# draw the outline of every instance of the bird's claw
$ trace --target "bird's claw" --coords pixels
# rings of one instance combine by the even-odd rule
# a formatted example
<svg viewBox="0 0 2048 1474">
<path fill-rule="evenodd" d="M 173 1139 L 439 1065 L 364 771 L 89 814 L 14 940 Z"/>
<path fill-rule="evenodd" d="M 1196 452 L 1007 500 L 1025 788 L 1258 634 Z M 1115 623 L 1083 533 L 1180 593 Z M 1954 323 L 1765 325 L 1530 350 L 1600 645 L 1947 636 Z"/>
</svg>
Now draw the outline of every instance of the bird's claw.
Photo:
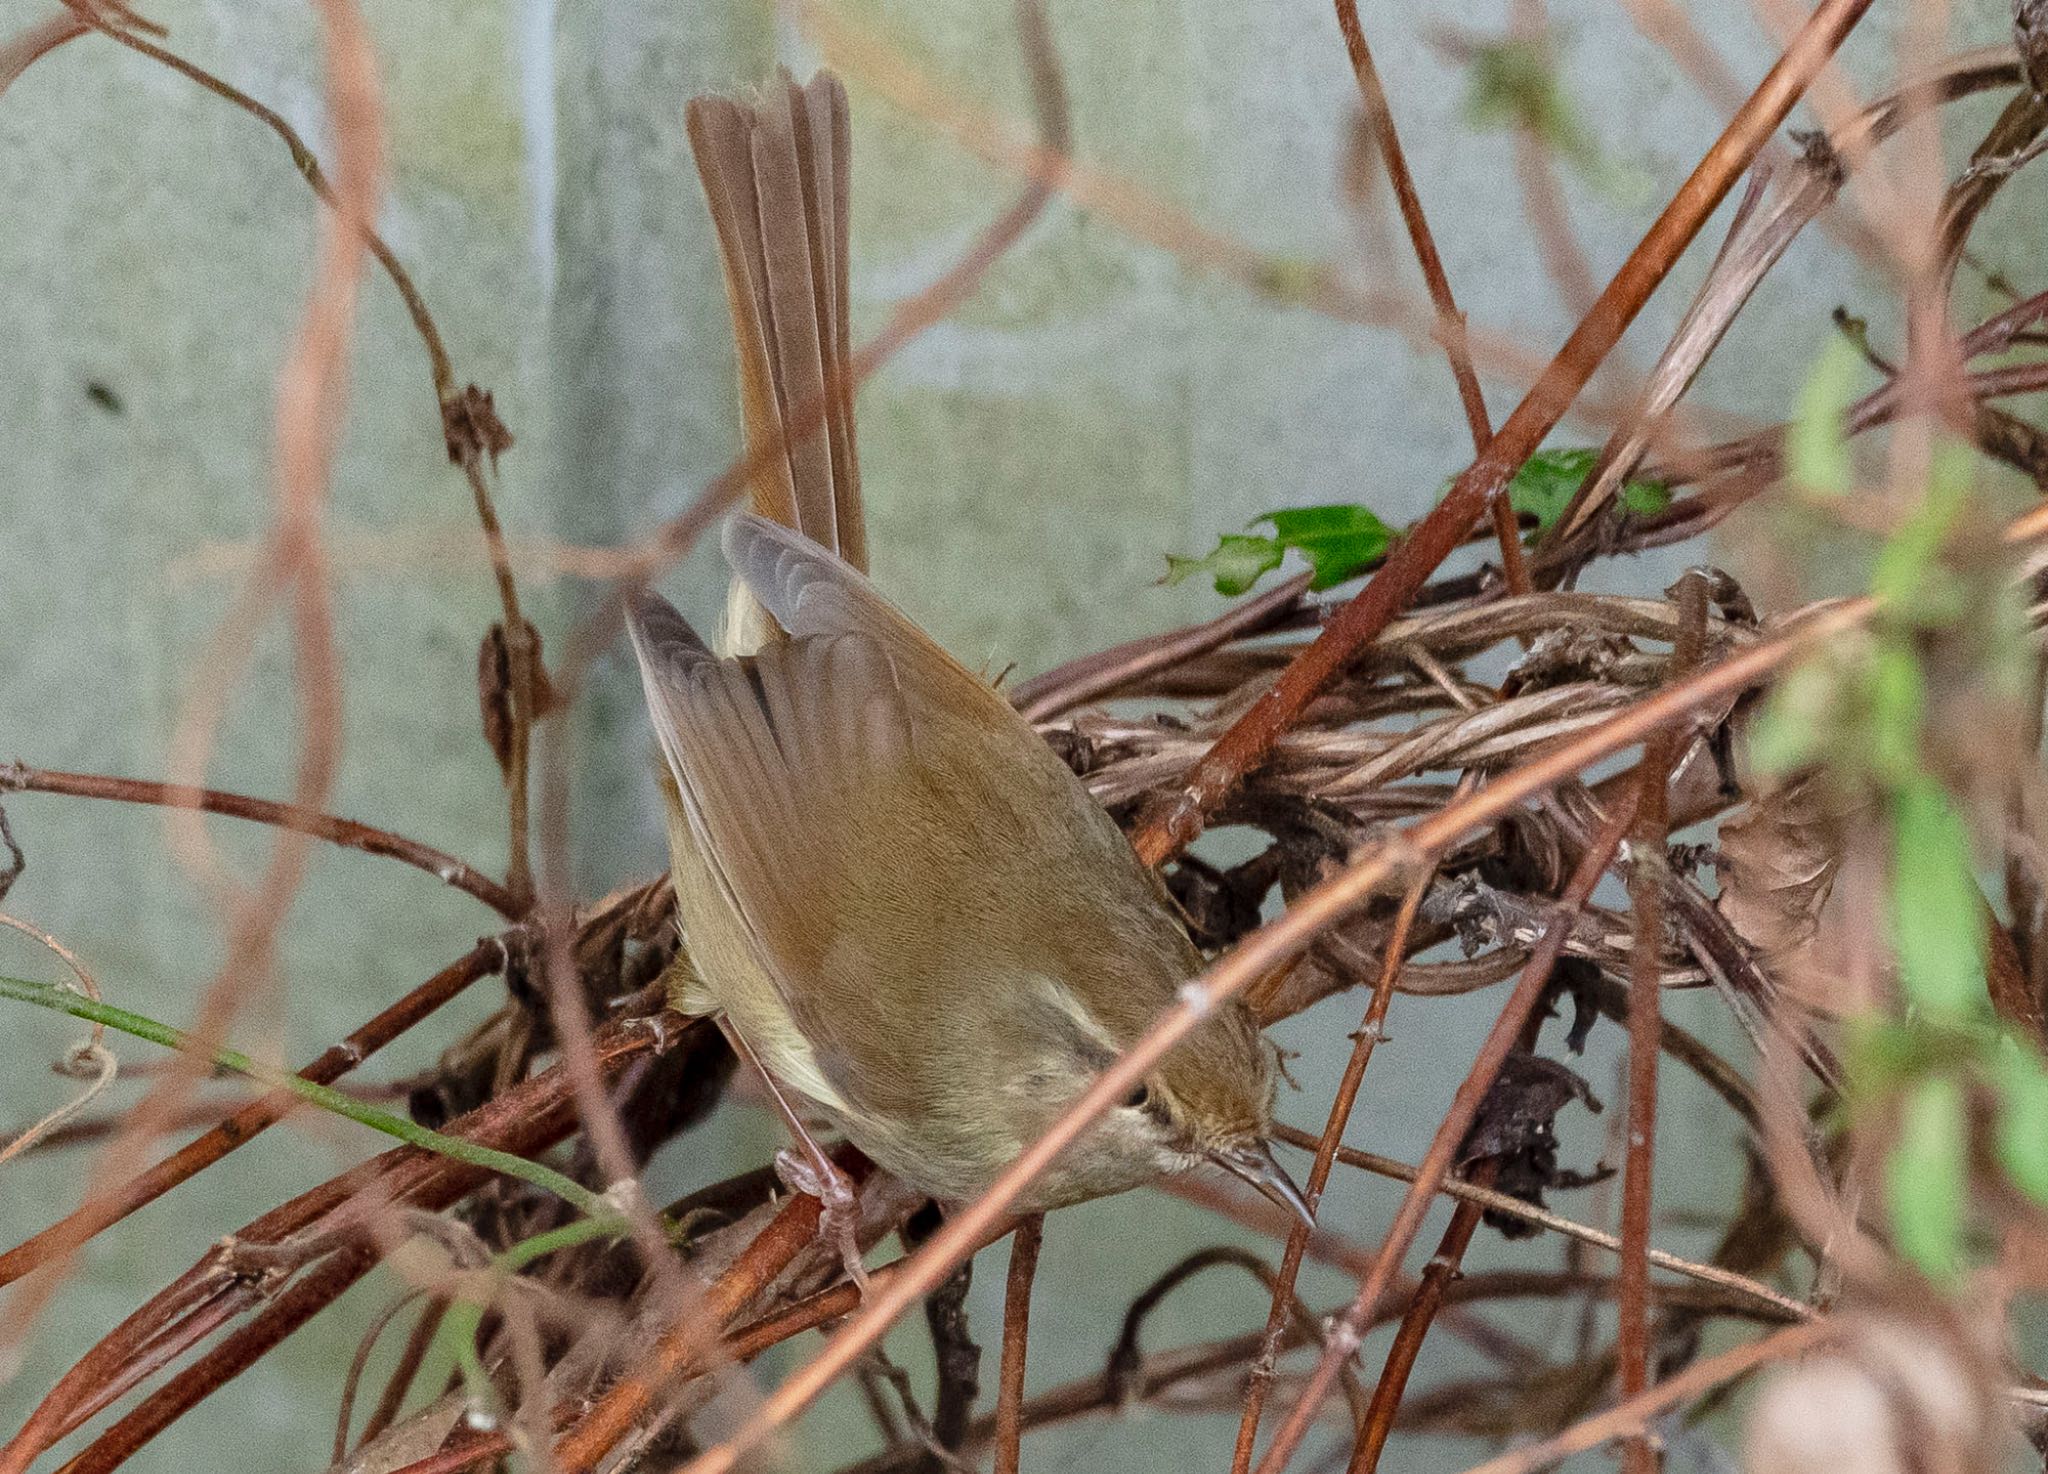
<svg viewBox="0 0 2048 1474">
<path fill-rule="evenodd" d="M 849 1276 L 864 1295 L 868 1285 L 868 1274 L 858 1241 L 859 1205 L 857 1189 L 849 1176 L 822 1155 L 815 1158 L 784 1148 L 774 1156 L 778 1178 L 792 1191 L 812 1196 L 822 1204 L 818 1235 L 834 1243 Z"/>
</svg>

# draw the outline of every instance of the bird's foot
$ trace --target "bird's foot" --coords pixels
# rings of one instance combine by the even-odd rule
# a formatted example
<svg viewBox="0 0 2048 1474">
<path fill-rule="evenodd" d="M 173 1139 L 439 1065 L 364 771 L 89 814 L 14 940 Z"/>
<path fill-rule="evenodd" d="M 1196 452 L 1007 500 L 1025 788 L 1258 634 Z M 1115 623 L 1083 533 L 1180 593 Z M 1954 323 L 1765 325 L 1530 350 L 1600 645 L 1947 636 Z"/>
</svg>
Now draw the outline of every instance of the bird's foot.
<svg viewBox="0 0 2048 1474">
<path fill-rule="evenodd" d="M 859 1213 L 858 1191 L 851 1178 L 820 1151 L 778 1150 L 774 1160 L 778 1177 L 790 1190 L 816 1197 L 822 1206 L 819 1236 L 836 1245 L 847 1273 L 864 1295 L 868 1285 L 868 1275 L 858 1241 Z"/>
</svg>

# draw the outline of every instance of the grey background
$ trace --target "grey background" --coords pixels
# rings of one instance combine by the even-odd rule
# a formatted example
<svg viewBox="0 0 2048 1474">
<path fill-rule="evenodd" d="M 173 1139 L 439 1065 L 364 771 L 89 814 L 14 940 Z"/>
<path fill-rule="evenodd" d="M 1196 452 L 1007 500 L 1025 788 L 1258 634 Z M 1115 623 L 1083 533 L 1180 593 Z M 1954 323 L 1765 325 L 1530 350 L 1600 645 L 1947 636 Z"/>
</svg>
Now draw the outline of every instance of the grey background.
<svg viewBox="0 0 2048 1474">
<path fill-rule="evenodd" d="M 269 513 L 272 384 L 307 288 L 317 210 L 280 147 L 252 121 L 144 60 L 89 37 L 35 66 L 0 103 L 0 751 L 45 766 L 155 777 L 199 654 Z M 1434 350 L 1253 297 L 1058 200 L 962 311 L 900 355 L 861 395 L 862 449 L 879 578 L 968 661 L 1023 670 L 1217 609 L 1204 589 L 1154 587 L 1164 552 L 1196 550 L 1270 506 L 1362 498 L 1396 521 L 1419 514 L 1469 449 L 1446 371 Z M 795 26 L 752 0 L 369 0 L 384 69 L 393 171 L 381 223 L 437 313 L 461 375 L 491 388 L 520 442 L 504 462 L 499 502 L 515 536 L 595 546 L 625 541 L 680 509 L 738 446 L 725 306 L 680 122 L 685 97 L 816 60 Z M 420 347 L 385 280 L 369 278 L 357 327 L 350 416 L 330 499 L 345 669 L 346 749 L 332 807 L 500 867 L 502 801 L 471 697 L 475 641 L 496 610 L 460 478 L 446 465 Z M 1419 290 L 1392 225 L 1361 237 L 1334 184 L 1355 90 L 1326 4 L 1051 0 L 1082 155 L 1284 261 L 1337 261 L 1362 285 Z M 1571 326 L 1521 221 L 1509 139 L 1466 124 L 1463 74 L 1430 39 L 1439 26 L 1499 31 L 1503 3 L 1366 5 L 1364 12 L 1453 282 L 1474 322 L 1546 354 Z M 8 905 L 71 942 L 119 1001 L 180 1021 L 219 961 L 220 917 L 171 858 L 154 812 L 32 795 L 7 802 L 33 866 Z M 322 849 L 283 930 L 282 986 L 236 1025 L 252 1052 L 301 1061 L 468 946 L 492 918 L 467 899 L 388 863 Z M 1721 117 L 1608 0 L 1553 4 L 1562 73 L 1615 178 L 1565 178 L 1573 223 L 1603 281 L 1715 132 Z M 230 1227 L 378 1146 L 368 1134 L 302 1121 L 95 1242 L 0 1401 L 11 1427 L 77 1352 Z M 855 82 L 854 316 L 867 330 L 946 267 L 1016 186 Z M 1051 1228 L 1035 1323 L 1034 1387 L 1089 1372 L 1134 1290 L 1199 1243 L 1251 1239 L 1194 1210 L 1149 1194 L 1062 1213 Z M 161 1440 L 133 1467 L 320 1467 L 341 1368 L 392 1281 L 377 1278 Z M 1779 418 L 1826 333 L 1825 305 L 1873 310 L 1885 291 L 1818 235 L 1798 243 L 1703 379 L 1699 402 L 1760 421 Z M 591 888 L 662 864 L 633 689 L 607 667 L 573 718 L 576 864 Z M 322 86 L 307 8 L 291 0 L 157 0 L 176 47 L 273 104 L 322 146 Z M 1350 1139 L 1413 1159 L 1496 1002 L 1397 1003 Z M 836 8 L 978 103 L 1013 119 L 1027 114 L 1006 5 L 865 0 Z M 208 776 L 217 786 L 284 795 L 294 739 L 287 654 L 274 627 L 237 699 Z M 1215 1467 L 1233 1420 L 1137 1415 L 1033 1442 L 1033 1469 Z M 1660 1204 L 1724 1201 L 1737 1160 L 1734 1122 L 1673 1075 Z M 43 1016 L 9 1015 L 0 1114 L 11 1130 L 64 1096 L 45 1066 L 75 1035 Z M 88 1157 L 16 1162 L 0 1188 L 0 1235 L 12 1243 L 76 1201 Z M 1174 1298 L 1153 1322 L 1152 1346 L 1239 1330 L 1263 1313 L 1257 1287 L 1218 1276 Z M 1358 1005 L 1346 998 L 1283 1029 L 1309 1093 L 1282 1104 L 1295 1123 L 1317 1122 Z M 656 1162 L 658 1185 L 678 1190 L 757 1159 L 772 1134 L 753 1118 L 727 1120 Z M 1697 0 L 1686 7 L 1747 84 L 1775 51 L 1747 6 Z M 2023 283 L 2040 216 L 2038 184 L 2024 180 L 1995 207 L 1988 255 Z M 837 1402 L 805 1421 L 788 1450 L 793 1466 L 829 1468 L 861 1447 L 860 1414 Z M 592 590 L 528 558 L 525 589 L 552 650 Z M 1389 1186 L 1340 1176 L 1325 1221 L 1371 1242 L 1396 1198 Z M 1704 265 L 1696 249 L 1626 342 L 1625 361 L 1647 367 Z M 1888 3 L 1851 43 L 1852 72 L 1866 83 L 1892 73 L 1901 3 Z M 490 1003 L 490 985 L 367 1073 L 413 1069 Z M 1002 1253 L 981 1264 L 974 1303 L 993 1381 Z M 1486 1447 L 1402 1442 L 1392 1467 L 1456 1468 Z M 717 566 L 700 553 L 667 586 L 702 612 L 717 601 Z M 1958 5 L 1956 42 L 1997 38 L 2002 3 Z M 253 873 L 268 836 L 221 821 L 214 838 Z M 52 977 L 48 959 L 7 937 L 0 971 Z M 1474 1261 L 1555 1262 L 1554 1243 L 1509 1252 L 1485 1236 Z M 1421 1381 L 1474 1369 L 1440 1334 Z M 1661 588 L 1677 560 L 1623 567 L 1614 581 Z M 1596 1157 L 1606 1122 L 1579 1118 L 1569 1156 Z M 1310 1303 L 1342 1299 L 1341 1277 L 1310 1271 Z M 1596 1051 L 1586 1071 L 1612 1096 L 1612 1052 Z M 1524 1333 L 1569 1335 L 1570 1317 L 1544 1314 Z M 1663 1237 L 1682 1250 L 1705 1240 L 1676 1222 Z M 1593 1194 L 1573 1210 L 1605 1219 L 1615 1204 Z M 1490 383 L 1496 419 L 1519 386 Z M 11 2 L 9 29 L 45 7 Z M 1963 109 L 1954 139 L 1989 116 Z"/>
</svg>

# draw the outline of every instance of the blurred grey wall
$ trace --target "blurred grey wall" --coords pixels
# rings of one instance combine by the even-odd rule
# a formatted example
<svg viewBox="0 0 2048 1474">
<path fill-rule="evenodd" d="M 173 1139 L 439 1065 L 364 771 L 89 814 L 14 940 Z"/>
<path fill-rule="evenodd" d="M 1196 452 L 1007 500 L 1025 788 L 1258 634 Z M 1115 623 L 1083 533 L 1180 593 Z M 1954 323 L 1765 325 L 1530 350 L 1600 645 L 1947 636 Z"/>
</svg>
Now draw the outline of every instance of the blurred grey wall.
<svg viewBox="0 0 2048 1474">
<path fill-rule="evenodd" d="M 270 512 L 273 383 L 308 285 L 317 209 L 276 140 L 190 83 L 94 37 L 36 64 L 0 105 L 0 754 L 44 766 L 160 776 L 171 726 Z M 1395 521 L 1419 514 L 1470 449 L 1445 368 L 1434 350 L 1254 296 L 1057 200 L 960 313 L 913 344 L 862 392 L 862 446 L 880 578 L 971 663 L 1031 669 L 1218 608 L 1204 589 L 1154 587 L 1162 562 L 1273 506 L 1361 498 Z M 437 314 L 461 375 L 491 389 L 519 444 L 503 461 L 500 504 L 516 537 L 598 547 L 630 539 L 681 509 L 738 447 L 724 303 L 680 120 L 685 97 L 816 61 L 797 27 L 756 0 L 365 0 L 383 60 L 393 169 L 381 224 Z M 329 503 L 345 663 L 345 753 L 332 806 L 498 868 L 504 861 L 501 790 L 474 717 L 474 646 L 496 609 L 461 479 L 446 465 L 422 351 L 388 282 L 369 278 L 357 327 L 349 422 Z M 1362 285 L 1420 292 L 1388 212 L 1363 233 L 1335 187 L 1355 91 L 1327 4 L 1050 0 L 1081 155 L 1285 263 L 1336 261 Z M 1452 280 L 1474 322 L 1547 354 L 1572 324 L 1521 219 L 1509 138 L 1472 128 L 1443 30 L 1500 31 L 1505 0 L 1362 7 Z M 70 941 L 120 1002 L 181 1021 L 220 960 L 220 917 L 170 857 L 155 813 L 26 795 L 5 802 L 32 866 L 7 905 Z M 492 919 L 471 901 L 391 863 L 322 850 L 285 925 L 280 985 L 235 1030 L 255 1052 L 301 1061 L 468 946 Z M 1562 78 L 1609 169 L 1564 175 L 1565 200 L 1595 277 L 1605 280 L 1722 120 L 1610 0 L 1552 4 Z M 0 1407 L 11 1426 L 76 1352 L 232 1226 L 379 1144 L 311 1122 L 256 1147 L 93 1245 Z M 855 82 L 854 316 L 866 330 L 945 270 L 1017 186 Z M 1135 1288 L 1198 1242 L 1242 1236 L 1156 1197 L 1062 1214 L 1046 1250 L 1034 1385 L 1089 1372 Z M 134 1468 L 176 1470 L 247 1445 L 284 1467 L 318 1467 L 342 1367 L 387 1281 L 367 1287 L 158 1443 Z M 1868 312 L 1884 293 L 1819 235 L 1799 242 L 1702 380 L 1700 402 L 1759 421 L 1780 418 L 1838 303 Z M 634 692 L 608 667 L 571 721 L 577 867 L 591 888 L 662 864 Z M 291 0 L 156 0 L 174 46 L 278 108 L 325 153 L 321 75 L 306 7 Z M 1007 7 L 984 0 L 853 0 L 835 13 L 905 53 L 939 85 L 1009 118 L 1029 115 Z M 1492 1005 L 1397 1003 L 1352 1140 L 1416 1153 Z M 288 793 L 294 736 L 287 652 L 274 626 L 220 736 L 210 781 L 271 796 Z M 1033 1468 L 1170 1469 L 1227 1441 L 1229 1420 L 1152 1417 L 1065 1433 L 1032 1451 Z M 10 1014 L 0 1079 L 0 1126 L 26 1122 L 67 1090 L 45 1071 L 73 1031 Z M 1671 1154 L 1666 1203 L 1725 1192 L 1735 1128 L 1675 1080 L 1670 1103 L 1698 1140 Z M 83 1155 L 10 1164 L 0 1188 L 0 1233 L 13 1242 L 77 1200 Z M 1198 1287 L 1160 1314 L 1151 1343 L 1235 1331 L 1262 1314 L 1251 1282 Z M 1289 1026 L 1309 1093 L 1284 1107 L 1302 1125 L 1318 1120 L 1350 1002 Z M 1986 262 L 2029 284 L 2042 194 L 2026 179 L 1995 206 Z M 1775 52 L 1747 6 L 1694 0 L 1684 7 L 1748 84 Z M 664 1157 L 655 1171 L 675 1186 L 716 1177 L 768 1138 L 743 1121 Z M 1622 361 L 1647 368 L 1698 275 L 1719 223 L 1629 335 Z M 593 591 L 528 558 L 526 594 L 553 650 Z M 491 1002 L 491 986 L 365 1074 L 413 1069 Z M 806 1423 L 798 1463 L 828 1468 L 861 1436 L 850 1408 Z M 1891 74 L 1902 4 L 1889 3 L 1852 42 L 1854 74 Z M 1343 1183 L 1328 1219 L 1369 1240 L 1394 1200 L 1381 1186 Z M 716 603 L 718 568 L 700 553 L 668 585 L 700 612 Z M 2001 35 L 2001 2 L 1957 6 L 1956 44 Z M 269 837 L 222 821 L 215 839 L 253 874 Z M 46 957 L 0 941 L 0 971 L 53 977 Z M 994 1340 L 1000 1254 L 977 1289 L 980 1330 Z M 1478 1448 L 1412 1445 L 1400 1465 L 1423 1470 Z M 1677 559 L 1612 575 L 1660 589 Z M 1597 1155 L 1601 1124 L 1579 1121 L 1578 1161 Z M 1312 1303 L 1340 1297 L 1340 1278 L 1309 1276 Z M 1497 419 L 1519 386 L 1488 385 Z M 1960 109 L 1954 140 L 1990 114 Z"/>
</svg>

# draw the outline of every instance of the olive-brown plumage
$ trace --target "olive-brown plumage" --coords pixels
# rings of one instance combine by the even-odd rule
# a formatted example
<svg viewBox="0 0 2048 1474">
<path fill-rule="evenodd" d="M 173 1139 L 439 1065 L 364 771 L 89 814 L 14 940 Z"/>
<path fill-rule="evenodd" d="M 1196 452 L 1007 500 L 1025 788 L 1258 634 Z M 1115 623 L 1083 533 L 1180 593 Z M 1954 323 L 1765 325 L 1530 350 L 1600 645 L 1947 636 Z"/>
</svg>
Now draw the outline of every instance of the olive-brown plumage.
<svg viewBox="0 0 2048 1474">
<path fill-rule="evenodd" d="M 1148 1026 L 1203 964 L 1161 888 L 1079 781 L 994 689 L 953 660 L 865 578 L 845 336 L 845 103 L 836 81 L 825 75 L 750 107 L 714 98 L 691 105 L 691 130 L 721 241 L 740 352 L 750 448 L 766 463 L 750 513 L 734 518 L 724 539 L 737 590 L 725 643 L 742 653 L 715 654 L 658 595 L 638 598 L 628 621 L 666 771 L 675 888 L 690 961 L 674 999 L 687 1012 L 720 1014 L 768 1072 L 882 1166 L 942 1200 L 977 1195 Z M 1299 1198 L 1266 1151 L 1276 1071 L 1273 1051 L 1233 1001 L 1164 1058 L 1139 1096 L 1110 1112 L 1043 1176 L 1020 1207 L 1043 1208 L 1119 1191 L 1164 1174 L 1217 1162 L 1300 1209 Z"/>
</svg>

